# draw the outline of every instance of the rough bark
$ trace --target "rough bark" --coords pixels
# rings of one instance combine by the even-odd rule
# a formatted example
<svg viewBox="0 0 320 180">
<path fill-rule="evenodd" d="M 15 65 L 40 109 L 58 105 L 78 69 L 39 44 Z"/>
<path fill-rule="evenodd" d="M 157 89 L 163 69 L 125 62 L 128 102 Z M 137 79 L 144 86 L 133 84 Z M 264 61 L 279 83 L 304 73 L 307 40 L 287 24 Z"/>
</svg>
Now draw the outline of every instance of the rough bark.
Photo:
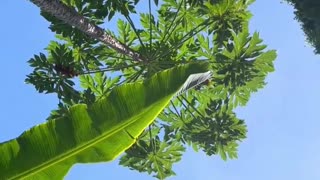
<svg viewBox="0 0 320 180">
<path fill-rule="evenodd" d="M 137 61 L 144 61 L 143 57 L 139 54 L 120 42 L 116 39 L 110 35 L 106 33 L 106 31 L 95 24 L 90 22 L 88 19 L 82 16 L 74 10 L 70 8 L 63 3 L 58 0 L 29 0 L 33 3 L 39 7 L 43 11 L 49 13 L 59 19 L 68 24 L 77 28 L 91 37 L 96 39 L 104 43 L 115 50 L 120 53 L 128 56 L 132 58 Z"/>
</svg>

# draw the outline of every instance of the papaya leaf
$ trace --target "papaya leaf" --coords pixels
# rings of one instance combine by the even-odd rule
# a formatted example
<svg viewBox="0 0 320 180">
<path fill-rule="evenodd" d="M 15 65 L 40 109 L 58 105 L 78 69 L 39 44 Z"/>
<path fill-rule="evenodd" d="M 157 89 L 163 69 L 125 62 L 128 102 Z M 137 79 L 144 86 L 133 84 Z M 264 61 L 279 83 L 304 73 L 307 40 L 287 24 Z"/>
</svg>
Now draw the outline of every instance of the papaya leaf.
<svg viewBox="0 0 320 180">
<path fill-rule="evenodd" d="M 0 144 L 0 179 L 62 179 L 73 165 L 77 163 L 83 163 L 104 162 L 113 160 L 132 145 L 147 126 L 150 125 L 159 114 L 167 105 L 172 97 L 181 92 L 186 90 L 185 87 L 192 87 L 193 81 L 197 81 L 202 78 L 198 73 L 204 73 L 205 77 L 208 77 L 208 63 L 190 63 L 157 73 L 149 79 L 142 82 L 128 83 L 113 89 L 108 96 L 104 97 L 90 105 L 82 104 L 78 104 L 70 107 L 64 116 L 56 119 L 52 119 L 42 124 L 36 126 L 26 131 L 16 138 Z M 193 76 L 189 78 L 193 74 L 197 74 L 198 79 Z"/>
</svg>

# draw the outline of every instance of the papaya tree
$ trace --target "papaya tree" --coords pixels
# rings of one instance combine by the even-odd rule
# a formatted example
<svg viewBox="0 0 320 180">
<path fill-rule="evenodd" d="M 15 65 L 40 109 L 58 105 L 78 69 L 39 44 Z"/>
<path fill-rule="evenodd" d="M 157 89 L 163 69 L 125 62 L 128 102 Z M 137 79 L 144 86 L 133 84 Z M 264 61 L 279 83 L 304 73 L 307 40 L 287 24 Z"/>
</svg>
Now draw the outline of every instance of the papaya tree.
<svg viewBox="0 0 320 180">
<path fill-rule="evenodd" d="M 58 108 L 52 112 L 48 118 L 48 122 L 65 121 L 71 116 L 69 111 L 81 104 L 88 107 L 95 107 L 106 98 L 118 97 L 112 93 L 123 86 L 142 82 L 161 81 L 157 78 L 162 73 L 164 78 L 168 72 L 177 71 L 177 77 L 181 74 L 176 68 L 197 66 L 196 64 L 205 62 L 209 64 L 206 70 L 212 72 L 212 79 L 187 81 L 185 76 L 175 86 L 169 79 L 161 84 L 165 90 L 169 86 L 175 87 L 175 97 L 171 99 L 165 109 L 157 114 L 154 121 L 149 120 L 143 132 L 133 133 L 127 130 L 121 132 L 131 139 L 120 159 L 119 164 L 134 170 L 147 173 L 160 179 L 164 179 L 175 174 L 172 168 L 173 164 L 179 162 L 186 147 L 191 146 L 196 151 L 202 151 L 209 155 L 220 155 L 223 160 L 237 158 L 237 149 L 240 143 L 246 136 L 247 129 L 244 120 L 238 118 L 234 111 L 236 107 L 246 105 L 252 93 L 264 87 L 267 74 L 273 71 L 273 62 L 276 57 L 275 50 L 267 50 L 257 32 L 250 33 L 247 25 L 252 15 L 247 8 L 254 0 L 166 0 L 162 1 L 112 0 L 29 0 L 41 9 L 41 15 L 50 22 L 50 30 L 56 33 L 56 40 L 50 42 L 46 48 L 46 52 L 35 56 L 27 62 L 35 69 L 26 77 L 26 82 L 33 85 L 41 93 L 56 93 L 59 100 Z M 162 87 L 158 86 L 158 91 L 137 93 L 144 101 L 153 102 L 158 95 L 162 91 Z M 187 87 L 197 86 L 195 88 L 184 93 L 179 93 L 185 81 L 190 82 Z M 92 154 L 88 153 L 73 163 L 88 162 Z M 100 28 L 104 25 L 108 27 L 117 26 L 117 31 Z M 126 98 L 127 103 L 136 104 L 135 98 Z M 203 68 L 196 69 L 193 73 L 205 73 Z M 102 147 L 98 149 L 101 154 L 107 150 Z M 95 121 L 95 115 L 91 115 L 90 121 Z M 48 167 L 49 174 L 55 170 Z M 174 78 L 173 72 L 168 78 Z M 145 96 L 139 94 L 151 93 Z"/>
</svg>

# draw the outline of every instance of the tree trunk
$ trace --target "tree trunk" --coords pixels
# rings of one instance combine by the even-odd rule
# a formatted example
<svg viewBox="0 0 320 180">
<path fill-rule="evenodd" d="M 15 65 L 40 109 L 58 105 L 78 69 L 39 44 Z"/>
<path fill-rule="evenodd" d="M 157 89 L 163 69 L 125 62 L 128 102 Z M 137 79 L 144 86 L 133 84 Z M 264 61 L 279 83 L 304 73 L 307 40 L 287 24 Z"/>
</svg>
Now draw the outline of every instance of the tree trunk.
<svg viewBox="0 0 320 180">
<path fill-rule="evenodd" d="M 47 12 L 66 23 L 77 28 L 91 37 L 97 39 L 102 42 L 106 44 L 120 53 L 128 56 L 132 58 L 137 61 L 142 61 L 144 60 L 142 56 L 117 40 L 110 35 L 106 33 L 106 31 L 95 24 L 90 22 L 87 18 L 83 17 L 74 10 L 70 8 L 58 0 L 29 0 L 33 3 L 39 7 L 43 11 Z"/>
</svg>

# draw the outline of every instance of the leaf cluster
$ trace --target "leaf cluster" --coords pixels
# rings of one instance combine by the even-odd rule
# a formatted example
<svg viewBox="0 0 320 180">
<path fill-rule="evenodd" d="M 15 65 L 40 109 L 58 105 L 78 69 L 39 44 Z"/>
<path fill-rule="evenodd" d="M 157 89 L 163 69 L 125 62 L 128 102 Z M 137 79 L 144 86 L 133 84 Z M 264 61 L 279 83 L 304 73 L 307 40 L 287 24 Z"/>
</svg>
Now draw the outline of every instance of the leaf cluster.
<svg viewBox="0 0 320 180">
<path fill-rule="evenodd" d="M 314 51 L 316 54 L 320 54 L 320 22 L 319 18 L 320 14 L 320 2 L 316 0 L 285 0 L 294 6 L 295 10 L 296 19 L 301 23 L 302 29 L 306 35 L 307 39 L 308 42 L 315 48 Z"/>
</svg>

